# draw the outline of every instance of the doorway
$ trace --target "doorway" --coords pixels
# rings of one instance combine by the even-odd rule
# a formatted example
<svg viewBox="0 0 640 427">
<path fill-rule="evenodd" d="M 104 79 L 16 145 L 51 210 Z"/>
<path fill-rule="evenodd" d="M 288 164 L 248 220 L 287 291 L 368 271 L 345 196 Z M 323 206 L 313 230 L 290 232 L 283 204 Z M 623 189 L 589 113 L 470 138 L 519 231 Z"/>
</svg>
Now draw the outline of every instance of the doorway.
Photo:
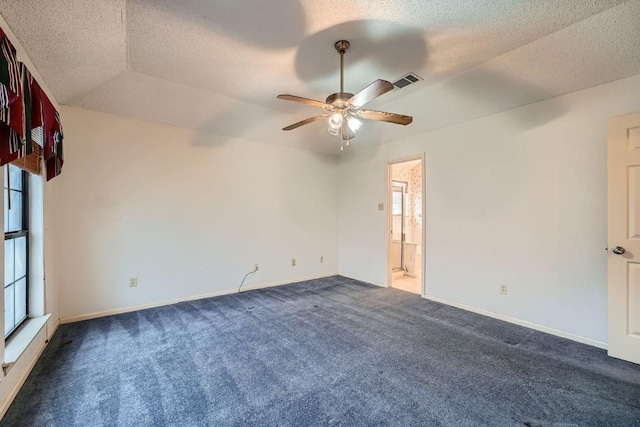
<svg viewBox="0 0 640 427">
<path fill-rule="evenodd" d="M 424 245 L 423 230 L 424 189 L 423 180 L 424 170 L 423 166 L 424 162 L 422 156 L 392 162 L 388 163 L 388 187 L 389 193 L 388 208 L 388 285 L 397 289 L 423 295 L 423 267 L 424 263 L 423 250 Z"/>
</svg>

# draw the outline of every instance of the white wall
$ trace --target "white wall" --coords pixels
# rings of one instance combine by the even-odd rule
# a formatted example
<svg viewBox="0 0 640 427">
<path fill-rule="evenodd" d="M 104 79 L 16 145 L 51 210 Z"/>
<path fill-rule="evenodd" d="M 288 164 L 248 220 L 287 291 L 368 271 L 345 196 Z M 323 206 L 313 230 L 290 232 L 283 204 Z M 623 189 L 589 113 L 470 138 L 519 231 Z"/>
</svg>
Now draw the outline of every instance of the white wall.
<svg viewBox="0 0 640 427">
<path fill-rule="evenodd" d="M 386 164 L 388 160 L 426 152 L 426 211 L 424 215 L 427 295 L 512 317 L 603 343 L 607 342 L 606 280 L 607 206 L 606 196 L 607 118 L 640 110 L 640 74 L 633 77 L 372 148 L 348 152 L 339 159 L 339 273 L 380 285 L 386 285 L 386 211 L 377 211 L 377 203 L 386 201 Z M 498 295 L 498 284 L 508 284 L 508 296 Z"/>
<path fill-rule="evenodd" d="M 90 314 L 237 289 L 244 275 L 258 262 L 261 268 L 244 283 L 248 287 L 337 274 L 337 158 L 285 147 L 213 135 L 63 106 L 62 116 L 65 132 L 65 164 L 63 173 L 56 181 L 56 267 L 60 280 L 60 315 L 63 320 Z M 129 288 L 130 277 L 138 277 L 138 288 Z M 297 266 L 291 267 L 291 258 L 296 258 Z"/>
</svg>

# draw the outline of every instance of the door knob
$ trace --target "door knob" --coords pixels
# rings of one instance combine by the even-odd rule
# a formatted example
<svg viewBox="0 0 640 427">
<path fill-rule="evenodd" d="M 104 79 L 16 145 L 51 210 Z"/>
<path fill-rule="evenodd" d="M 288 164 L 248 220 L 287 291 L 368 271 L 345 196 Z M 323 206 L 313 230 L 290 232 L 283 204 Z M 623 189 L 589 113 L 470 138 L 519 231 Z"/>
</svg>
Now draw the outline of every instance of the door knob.
<svg viewBox="0 0 640 427">
<path fill-rule="evenodd" d="M 625 253 L 625 249 L 624 248 L 619 246 L 616 246 L 612 248 L 612 251 L 614 254 L 621 255 Z"/>
</svg>

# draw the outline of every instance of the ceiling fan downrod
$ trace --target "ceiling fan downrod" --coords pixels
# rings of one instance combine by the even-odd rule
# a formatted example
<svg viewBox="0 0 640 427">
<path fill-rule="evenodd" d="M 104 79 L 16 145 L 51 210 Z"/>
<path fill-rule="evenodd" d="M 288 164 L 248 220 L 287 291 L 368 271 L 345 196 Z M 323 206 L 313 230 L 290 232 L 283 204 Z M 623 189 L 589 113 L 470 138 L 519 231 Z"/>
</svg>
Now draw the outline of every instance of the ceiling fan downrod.
<svg viewBox="0 0 640 427">
<path fill-rule="evenodd" d="M 340 92 L 343 93 L 344 91 L 344 55 L 350 46 L 349 42 L 345 40 L 340 40 L 335 43 L 334 46 L 336 50 L 340 55 Z"/>
</svg>

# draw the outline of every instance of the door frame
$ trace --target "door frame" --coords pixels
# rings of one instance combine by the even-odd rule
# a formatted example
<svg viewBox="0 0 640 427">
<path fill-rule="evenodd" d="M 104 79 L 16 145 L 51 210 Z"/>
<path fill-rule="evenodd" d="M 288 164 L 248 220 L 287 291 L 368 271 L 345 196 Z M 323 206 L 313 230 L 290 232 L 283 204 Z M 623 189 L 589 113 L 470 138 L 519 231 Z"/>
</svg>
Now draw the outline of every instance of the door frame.
<svg viewBox="0 0 640 427">
<path fill-rule="evenodd" d="M 386 287 L 391 287 L 392 279 L 391 256 L 391 245 L 392 241 L 391 237 L 392 223 L 392 190 L 392 165 L 414 160 L 421 160 L 422 172 L 422 181 L 421 185 L 422 201 L 422 219 L 421 242 L 422 255 L 420 261 L 422 265 L 420 278 L 421 284 L 421 297 L 427 296 L 426 287 L 426 220 L 426 152 L 416 154 L 387 160 L 386 164 L 385 185 L 387 198 L 385 237 L 385 245 L 387 256 L 386 266 L 387 272 Z"/>
</svg>

